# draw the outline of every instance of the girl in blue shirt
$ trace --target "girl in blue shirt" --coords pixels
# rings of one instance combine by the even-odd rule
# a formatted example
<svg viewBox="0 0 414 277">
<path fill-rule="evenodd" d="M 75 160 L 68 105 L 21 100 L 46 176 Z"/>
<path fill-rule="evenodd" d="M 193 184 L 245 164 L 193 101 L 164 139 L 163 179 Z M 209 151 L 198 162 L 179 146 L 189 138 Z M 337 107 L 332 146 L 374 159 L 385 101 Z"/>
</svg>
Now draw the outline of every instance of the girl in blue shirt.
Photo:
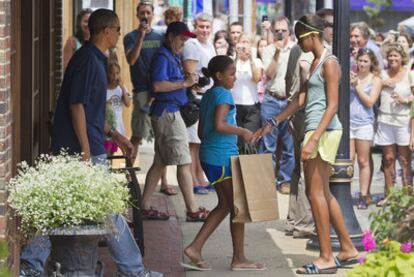
<svg viewBox="0 0 414 277">
<path fill-rule="evenodd" d="M 203 169 L 211 184 L 215 185 L 218 198 L 218 204 L 209 214 L 203 226 L 192 243 L 184 249 L 184 254 L 190 259 L 190 263 L 182 263 L 182 266 L 190 269 L 203 271 L 212 269 L 201 256 L 202 248 L 208 238 L 230 212 L 230 228 L 233 244 L 233 257 L 231 265 L 232 270 L 262 270 L 266 268 L 260 263 L 247 260 L 244 254 L 244 224 L 231 222 L 234 217 L 233 194 L 230 163 L 230 156 L 238 156 L 237 141 L 237 136 L 241 136 L 246 141 L 252 141 L 252 132 L 244 128 L 237 127 L 235 117 L 236 109 L 230 89 L 234 86 L 236 70 L 233 60 L 227 56 L 216 56 L 209 62 L 208 67 L 202 70 L 205 76 L 213 78 L 214 86 L 205 93 L 200 103 L 200 117 L 198 133 L 201 140 L 200 151 L 200 158 Z"/>
</svg>

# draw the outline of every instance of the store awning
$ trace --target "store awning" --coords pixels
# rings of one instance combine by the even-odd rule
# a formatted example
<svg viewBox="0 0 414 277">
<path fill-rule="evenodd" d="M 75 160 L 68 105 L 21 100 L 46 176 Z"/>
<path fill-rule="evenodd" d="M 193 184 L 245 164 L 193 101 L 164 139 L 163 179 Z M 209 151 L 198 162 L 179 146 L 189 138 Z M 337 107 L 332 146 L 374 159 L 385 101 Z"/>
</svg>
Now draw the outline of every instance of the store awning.
<svg viewBox="0 0 414 277">
<path fill-rule="evenodd" d="M 390 9 L 394 11 L 414 11 L 414 3 L 410 0 L 393 0 Z M 365 0 L 351 0 L 349 1 L 351 10 L 359 10 L 363 9 L 364 6 L 369 5 L 374 5 Z"/>
</svg>

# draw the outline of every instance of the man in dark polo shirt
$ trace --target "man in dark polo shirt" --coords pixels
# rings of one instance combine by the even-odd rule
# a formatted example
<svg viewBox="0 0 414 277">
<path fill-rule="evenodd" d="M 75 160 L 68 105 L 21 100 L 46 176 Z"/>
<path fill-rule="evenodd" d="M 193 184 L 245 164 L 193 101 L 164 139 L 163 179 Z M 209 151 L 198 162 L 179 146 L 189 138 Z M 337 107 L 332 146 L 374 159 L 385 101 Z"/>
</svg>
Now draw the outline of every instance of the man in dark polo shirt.
<svg viewBox="0 0 414 277">
<path fill-rule="evenodd" d="M 84 160 L 90 160 L 96 164 L 105 164 L 106 156 L 103 144 L 105 134 L 112 136 L 113 140 L 119 145 L 126 155 L 130 154 L 132 146 L 128 140 L 105 122 L 105 110 L 107 83 L 106 71 L 107 65 L 105 53 L 108 49 L 116 47 L 120 32 L 120 24 L 117 16 L 112 10 L 100 9 L 91 14 L 89 20 L 90 42 L 76 52 L 69 63 L 65 73 L 64 79 L 58 101 L 53 125 L 52 146 L 52 153 L 58 153 L 62 149 L 66 149 L 70 154 L 81 153 Z M 108 235 L 107 240 L 111 255 L 119 270 L 118 277 L 159 277 L 164 275 L 146 270 L 143 265 L 140 251 L 123 217 L 119 214 L 114 214 L 110 216 L 117 235 Z M 21 265 L 20 276 L 41 276 L 47 259 L 50 253 L 50 242 L 47 236 L 37 236 L 24 248 L 21 254 Z M 78 272 L 79 276 L 84 276 Z"/>
<path fill-rule="evenodd" d="M 207 210 L 198 206 L 195 201 L 193 190 L 192 178 L 190 170 L 191 159 L 189 149 L 188 137 L 186 127 L 180 113 L 180 106 L 185 105 L 188 101 L 186 93 L 186 88 L 193 86 L 197 81 L 199 77 L 195 74 L 189 74 L 185 77 L 181 63 L 180 55 L 183 50 L 185 41 L 190 37 L 195 37 L 195 34 L 189 32 L 188 27 L 182 22 L 173 22 L 168 25 L 165 37 L 165 43 L 158 51 L 154 57 L 150 70 L 153 83 L 153 95 L 155 99 L 151 109 L 151 120 L 155 138 L 154 147 L 155 152 L 153 164 L 147 173 L 142 201 L 143 215 L 148 219 L 168 219 L 169 216 L 156 210 L 151 207 L 151 198 L 161 174 L 167 165 L 177 165 L 177 179 L 185 201 L 187 213 L 187 221 L 204 221 L 208 214 Z"/>
</svg>

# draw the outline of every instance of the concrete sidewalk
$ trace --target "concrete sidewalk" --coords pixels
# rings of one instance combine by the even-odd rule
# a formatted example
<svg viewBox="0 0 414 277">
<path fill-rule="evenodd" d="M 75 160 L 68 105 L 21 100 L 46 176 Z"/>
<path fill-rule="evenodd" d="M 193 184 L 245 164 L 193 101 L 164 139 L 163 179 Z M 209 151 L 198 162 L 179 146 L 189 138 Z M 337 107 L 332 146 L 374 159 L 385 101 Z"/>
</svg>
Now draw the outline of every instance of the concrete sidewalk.
<svg viewBox="0 0 414 277">
<path fill-rule="evenodd" d="M 288 196 L 279 194 L 278 198 L 280 215 L 280 220 L 258 223 L 246 224 L 245 246 L 247 258 L 260 261 L 266 264 L 267 270 L 254 272 L 231 272 L 230 267 L 232 252 L 232 247 L 228 219 L 221 224 L 206 244 L 203 250 L 203 257 L 213 267 L 213 271 L 203 272 L 186 271 L 186 277 L 223 276 L 291 276 L 296 276 L 295 269 L 311 261 L 318 256 L 318 252 L 307 251 L 305 248 L 307 239 L 294 239 L 283 234 L 288 206 Z M 191 242 L 202 225 L 201 223 L 186 223 L 185 218 L 185 208 L 181 194 L 168 198 L 173 202 L 179 225 L 182 231 L 183 247 Z M 138 176 L 141 186 L 145 180 L 145 174 L 152 162 L 153 153 L 151 144 L 145 144 L 140 151 L 140 165 L 142 169 Z M 380 164 L 380 157 L 377 153 L 374 158 L 375 168 L 373 184 L 371 189 L 371 193 L 383 193 L 383 175 L 378 172 Z M 213 208 L 217 202 L 217 197 L 213 191 L 207 196 L 196 196 L 197 202 L 201 205 L 209 209 Z M 377 208 L 370 206 L 368 210 L 363 211 L 354 209 L 363 231 L 369 229 L 368 214 Z M 177 185 L 175 167 L 168 167 L 168 179 L 171 184 Z M 358 170 L 356 165 L 354 180 L 352 186 L 353 193 L 358 193 Z M 346 276 L 347 270 L 341 269 L 335 276 Z M 169 251 L 166 249 L 160 249 L 156 251 Z M 166 276 L 174 276 L 167 272 Z M 157 245 L 150 245 L 146 247 L 154 247 Z"/>
</svg>

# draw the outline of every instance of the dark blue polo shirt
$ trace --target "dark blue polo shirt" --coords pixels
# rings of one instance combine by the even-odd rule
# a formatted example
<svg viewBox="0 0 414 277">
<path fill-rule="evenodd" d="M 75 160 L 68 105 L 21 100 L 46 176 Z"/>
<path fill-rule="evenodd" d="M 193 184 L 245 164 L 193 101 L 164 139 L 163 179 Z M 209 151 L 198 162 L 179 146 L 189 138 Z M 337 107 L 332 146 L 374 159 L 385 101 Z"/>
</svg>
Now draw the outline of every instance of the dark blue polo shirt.
<svg viewBox="0 0 414 277">
<path fill-rule="evenodd" d="M 152 82 L 159 81 L 180 82 L 184 81 L 184 72 L 181 63 L 181 59 L 179 55 L 174 55 L 166 46 L 162 46 L 155 55 L 151 65 L 151 78 Z M 185 105 L 188 101 L 186 93 L 186 89 L 182 89 L 174 90 L 170 92 L 165 92 L 159 93 L 155 92 L 151 95 L 156 98 L 151 107 L 153 115 L 160 116 L 164 110 L 171 112 L 179 111 L 179 107 Z"/>
<path fill-rule="evenodd" d="M 85 111 L 87 134 L 89 142 L 90 150 L 92 156 L 100 155 L 105 153 L 104 142 L 105 108 L 106 101 L 107 81 L 106 68 L 107 70 L 107 57 L 92 43 L 88 43 L 74 53 L 65 71 L 64 77 L 56 108 L 53 122 L 52 139 L 52 152 L 56 154 L 63 148 L 67 148 L 70 154 L 81 152 L 81 148 L 73 127 L 70 109 L 70 105 L 82 103 Z"/>
<path fill-rule="evenodd" d="M 130 66 L 130 74 L 134 89 L 135 92 L 147 91 L 151 91 L 151 85 L 149 81 L 149 70 L 151 62 L 153 56 L 156 52 L 163 42 L 164 36 L 153 30 L 145 35 L 141 51 L 139 56 L 137 60 L 134 65 Z M 138 31 L 134 30 L 126 35 L 123 40 L 125 52 L 126 53 L 133 47 L 138 37 Z"/>
</svg>

